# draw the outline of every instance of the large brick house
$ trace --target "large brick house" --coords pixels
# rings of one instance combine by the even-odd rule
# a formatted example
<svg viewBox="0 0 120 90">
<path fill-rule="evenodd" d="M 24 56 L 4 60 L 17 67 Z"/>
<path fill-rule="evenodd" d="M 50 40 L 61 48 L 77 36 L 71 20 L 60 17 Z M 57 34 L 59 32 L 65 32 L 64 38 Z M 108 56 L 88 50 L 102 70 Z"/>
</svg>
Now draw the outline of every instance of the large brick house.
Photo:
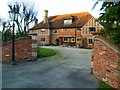
<svg viewBox="0 0 120 90">
<path fill-rule="evenodd" d="M 29 29 L 29 33 L 36 33 L 38 36 L 38 43 L 45 45 L 55 44 L 60 45 L 75 45 L 81 47 L 91 47 L 93 40 L 92 32 L 97 32 L 102 29 L 103 29 L 103 26 L 95 20 L 95 19 L 90 13 L 86 12 L 76 13 L 60 15 L 52 16 L 48 17 L 48 12 L 46 9 L 44 12 L 44 20 L 38 24 L 33 27 L 34 28 Z"/>
</svg>

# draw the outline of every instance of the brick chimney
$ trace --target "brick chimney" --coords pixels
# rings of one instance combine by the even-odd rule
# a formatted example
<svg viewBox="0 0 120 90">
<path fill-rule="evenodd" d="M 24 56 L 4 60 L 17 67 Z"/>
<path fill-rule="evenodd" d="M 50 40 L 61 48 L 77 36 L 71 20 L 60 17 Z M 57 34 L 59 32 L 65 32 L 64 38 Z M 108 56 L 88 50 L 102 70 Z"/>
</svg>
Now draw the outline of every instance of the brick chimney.
<svg viewBox="0 0 120 90">
<path fill-rule="evenodd" d="M 48 23 L 48 10 L 44 10 L 44 23 Z"/>
<path fill-rule="evenodd" d="M 34 25 L 35 27 L 38 23 L 38 19 L 36 17 L 34 20 Z"/>
</svg>

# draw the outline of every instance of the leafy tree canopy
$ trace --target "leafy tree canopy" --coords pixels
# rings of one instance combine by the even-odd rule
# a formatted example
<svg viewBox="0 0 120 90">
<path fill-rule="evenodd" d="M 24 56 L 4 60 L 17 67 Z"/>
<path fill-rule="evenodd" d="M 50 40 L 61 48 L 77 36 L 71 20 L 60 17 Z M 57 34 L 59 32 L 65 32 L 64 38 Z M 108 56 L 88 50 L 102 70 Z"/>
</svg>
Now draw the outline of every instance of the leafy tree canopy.
<svg viewBox="0 0 120 90">
<path fill-rule="evenodd" d="M 104 31 L 107 36 L 108 34 L 108 37 L 112 39 L 114 43 L 115 43 L 119 44 L 120 42 L 120 1 L 118 2 L 103 2 L 102 6 L 100 10 L 103 10 L 103 13 L 99 14 L 101 15 L 98 19 L 98 20 L 102 25 L 103 23 L 104 29 Z M 93 7 L 93 10 L 96 6 L 101 0 L 97 0 L 97 3 L 96 1 Z"/>
</svg>

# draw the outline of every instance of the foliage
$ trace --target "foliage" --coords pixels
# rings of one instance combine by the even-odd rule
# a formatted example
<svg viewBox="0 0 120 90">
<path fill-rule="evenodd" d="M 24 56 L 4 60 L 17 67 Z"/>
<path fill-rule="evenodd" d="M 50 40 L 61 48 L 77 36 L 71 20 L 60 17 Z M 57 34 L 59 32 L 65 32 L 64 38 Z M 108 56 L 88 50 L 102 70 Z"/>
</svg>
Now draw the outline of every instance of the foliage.
<svg viewBox="0 0 120 90">
<path fill-rule="evenodd" d="M 10 9 L 11 12 L 14 8 L 14 5 L 15 5 L 15 9 L 17 13 L 19 13 L 20 18 L 19 19 L 15 21 L 18 27 L 18 30 L 20 34 L 24 31 L 25 35 L 26 34 L 28 29 L 29 29 L 29 24 L 33 22 L 36 18 L 37 14 L 37 12 L 34 7 L 35 6 L 34 3 L 23 2 L 21 3 L 16 2 L 15 4 L 14 3 L 12 4 L 11 2 L 8 6 Z"/>
<path fill-rule="evenodd" d="M 19 3 L 17 2 L 15 3 L 9 3 L 8 6 L 10 10 L 10 11 L 14 11 L 13 10 L 18 13 L 19 13 L 19 17 L 16 21 L 15 19 L 15 23 L 17 27 L 15 27 L 16 32 L 15 37 L 15 38 L 24 37 L 22 36 L 27 36 L 27 31 L 29 28 L 30 22 L 31 24 L 34 20 L 35 18 L 36 20 L 37 12 L 34 7 L 35 5 L 33 3 L 23 2 Z M 12 35 L 11 33 L 12 27 L 11 29 L 12 25 L 10 23 L 12 22 L 10 21 L 6 21 L 2 18 L 0 18 L 0 25 L 2 25 L 2 43 L 4 43 L 10 41 L 12 39 Z"/>
<path fill-rule="evenodd" d="M 103 10 L 103 14 L 102 12 L 101 15 L 98 19 L 98 20 L 104 27 L 104 32 L 109 38 L 113 40 L 114 43 L 119 44 L 120 42 L 120 37 L 119 39 L 120 33 L 120 14 L 119 16 L 120 12 L 119 14 L 120 10 L 120 1 L 118 2 L 103 2 L 102 6 L 100 10 Z M 101 0 L 96 0 L 98 1 L 94 4 L 93 8 L 97 7 L 96 6 L 100 1 Z"/>
<path fill-rule="evenodd" d="M 115 90 L 115 89 L 111 87 L 111 86 L 106 84 L 105 82 L 101 81 L 99 83 L 99 89 L 97 90 L 104 90 L 108 89 L 111 90 Z"/>
<path fill-rule="evenodd" d="M 56 53 L 55 52 L 53 49 L 43 48 L 39 48 L 38 51 L 38 57 L 46 57 L 51 56 Z"/>
<path fill-rule="evenodd" d="M 2 42 L 6 43 L 7 42 L 11 40 L 12 38 L 12 34 L 10 29 L 5 30 L 7 31 L 2 32 Z"/>
</svg>

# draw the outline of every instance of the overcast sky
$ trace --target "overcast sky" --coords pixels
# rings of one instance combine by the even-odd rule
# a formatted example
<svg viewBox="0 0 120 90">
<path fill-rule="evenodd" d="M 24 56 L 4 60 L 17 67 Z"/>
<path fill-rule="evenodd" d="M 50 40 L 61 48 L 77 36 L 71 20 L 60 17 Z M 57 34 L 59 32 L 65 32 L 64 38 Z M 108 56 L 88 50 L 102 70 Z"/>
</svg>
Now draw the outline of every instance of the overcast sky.
<svg viewBox="0 0 120 90">
<path fill-rule="evenodd" d="M 100 3 L 92 12 L 92 8 L 96 0 L 0 0 L 0 17 L 2 17 L 8 19 L 8 13 L 9 9 L 7 5 L 9 3 L 7 2 L 12 2 L 12 3 L 16 1 L 19 2 L 33 2 L 35 3 L 35 7 L 38 8 L 38 16 L 37 16 L 39 20 L 39 22 L 43 20 L 43 10 L 47 10 L 49 11 L 48 14 L 50 16 L 65 14 L 74 13 L 84 12 L 88 11 L 90 13 L 96 18 L 100 17 L 99 16 L 100 11 L 99 10 L 101 6 L 102 3 Z"/>
</svg>

